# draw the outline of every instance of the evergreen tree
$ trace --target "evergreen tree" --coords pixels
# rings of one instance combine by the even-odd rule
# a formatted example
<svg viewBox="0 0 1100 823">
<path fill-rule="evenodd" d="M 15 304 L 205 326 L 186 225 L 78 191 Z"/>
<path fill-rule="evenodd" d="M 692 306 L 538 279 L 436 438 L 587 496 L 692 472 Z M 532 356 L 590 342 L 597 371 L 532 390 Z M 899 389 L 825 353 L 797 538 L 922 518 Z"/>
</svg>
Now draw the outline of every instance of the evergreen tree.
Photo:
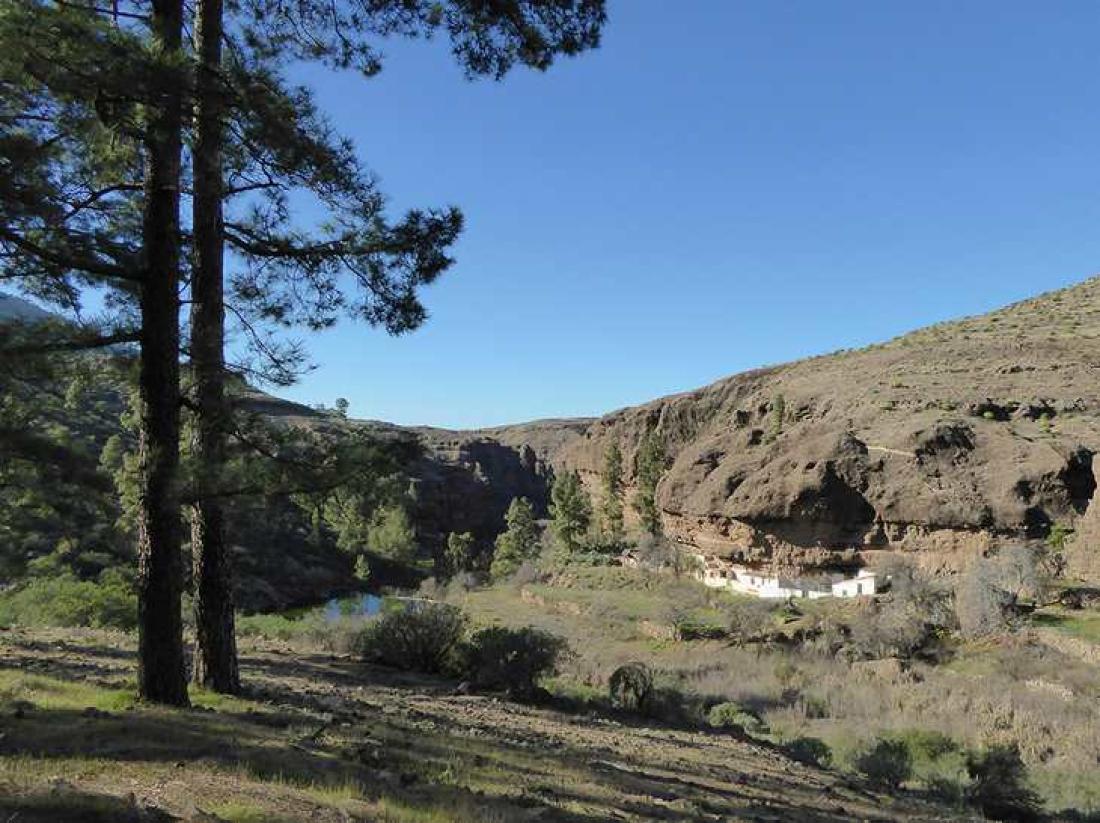
<svg viewBox="0 0 1100 823">
<path fill-rule="evenodd" d="M 140 318 L 139 423 L 138 459 L 141 488 L 138 525 L 139 695 L 153 701 L 187 706 L 181 614 L 182 577 L 179 514 L 180 415 L 179 322 L 181 270 L 180 207 L 183 108 L 182 83 L 178 77 L 166 75 L 167 82 L 157 90 L 156 105 L 147 105 L 142 144 L 145 153 L 142 224 L 142 265 L 144 276 L 139 293 Z M 152 0 L 151 50 L 177 65 L 183 62 L 182 42 L 184 10 L 182 0 Z"/>
<path fill-rule="evenodd" d="M 417 548 L 416 534 L 406 510 L 402 505 L 388 505 L 382 507 L 376 512 L 369 525 L 367 535 L 367 547 L 373 553 L 399 561 L 408 562 L 414 559 Z"/>
<path fill-rule="evenodd" d="M 613 441 L 605 451 L 602 478 L 603 496 L 600 509 L 602 526 L 607 536 L 612 542 L 617 543 L 622 540 L 624 532 L 624 522 L 623 499 L 624 493 L 622 452 L 617 441 Z"/>
<path fill-rule="evenodd" d="M 227 440 L 236 433 L 225 385 L 224 340 L 227 311 L 252 347 L 253 358 L 233 367 L 276 383 L 290 382 L 304 363 L 300 347 L 281 342 L 272 330 L 295 324 L 324 328 L 343 310 L 397 334 L 415 328 L 426 318 L 415 292 L 452 264 L 446 252 L 463 226 L 458 210 L 411 211 L 399 222 L 386 221 L 373 175 L 361 168 L 349 143 L 333 133 L 304 89 L 287 87 L 280 71 L 294 60 L 311 59 L 372 74 L 380 68 L 379 39 L 394 36 L 423 37 L 443 28 L 468 76 L 501 77 L 516 63 L 545 70 L 557 54 L 574 54 L 597 45 L 604 17 L 603 0 L 563 0 L 551 7 L 533 0 L 488 5 L 420 0 L 270 3 L 197 0 L 194 53 L 182 41 L 184 6 L 175 0 L 117 1 L 108 6 L 33 2 L 0 4 L 1 149 L 7 162 L 0 170 L 0 240 L 5 278 L 44 298 L 75 309 L 84 286 L 105 290 L 114 318 L 52 346 L 86 348 L 137 340 L 141 348 L 138 454 L 142 694 L 150 699 L 179 703 L 187 698 L 172 670 L 181 669 L 177 506 L 190 500 L 197 582 L 198 679 L 216 688 L 236 688 L 231 600 L 221 499 L 240 492 L 226 481 Z M 191 303 L 191 391 L 180 395 L 180 283 Z M 179 455 L 181 401 L 193 414 L 194 488 L 184 491 Z M 331 218 L 305 232 L 293 223 L 289 201 L 304 192 L 314 196 Z M 193 233 L 182 235 L 179 216 L 183 180 L 193 181 Z M 184 173 L 180 146 L 193 121 L 193 166 Z M 240 264 L 226 278 L 225 245 Z"/>
<path fill-rule="evenodd" d="M 649 431 L 640 444 L 636 460 L 636 478 L 637 490 L 633 505 L 639 516 L 643 530 L 648 534 L 656 537 L 660 535 L 662 527 L 660 513 L 656 500 L 657 487 L 665 469 L 666 458 L 663 443 L 655 431 Z"/>
<path fill-rule="evenodd" d="M 223 0 L 197 0 L 195 16 L 196 62 L 194 116 L 195 124 L 192 214 L 194 251 L 194 266 L 190 286 L 191 373 L 194 399 L 193 454 L 195 461 L 195 501 L 191 508 L 191 536 L 196 644 L 193 671 L 193 683 L 223 693 L 239 694 L 240 684 L 236 645 L 232 574 L 226 538 L 227 529 L 222 498 L 217 495 L 218 481 L 227 459 L 231 411 L 226 393 L 224 344 L 225 336 L 223 210 L 224 190 L 225 96 L 222 84 L 222 53 L 224 36 Z"/>
<path fill-rule="evenodd" d="M 490 572 L 492 577 L 497 580 L 504 579 L 514 573 L 524 561 L 536 557 L 539 550 L 539 530 L 532 504 L 525 498 L 514 498 L 505 514 L 506 530 L 497 536 Z"/>
<path fill-rule="evenodd" d="M 283 90 L 278 72 L 285 61 L 307 58 L 373 75 L 382 67 L 377 41 L 388 36 L 426 37 L 442 27 L 450 34 L 454 54 L 470 76 L 501 77 L 517 62 L 545 70 L 557 54 L 574 54 L 597 45 L 604 17 L 603 0 L 563 0 L 550 9 L 536 0 L 474 6 L 461 2 L 386 0 L 382 2 L 245 2 L 230 5 L 237 38 L 231 41 L 232 61 L 227 70 L 220 63 L 225 29 L 223 0 L 198 0 L 196 29 L 199 66 L 196 84 L 195 209 L 196 269 L 192 318 L 197 393 L 199 478 L 213 478 L 223 458 L 226 409 L 218 368 L 224 343 L 222 244 L 227 242 L 249 264 L 233 281 L 233 292 L 243 305 L 237 315 L 277 381 L 289 382 L 302 356 L 296 348 L 276 346 L 256 333 L 255 318 L 286 325 L 297 321 L 314 328 L 331 324 L 334 310 L 346 303 L 339 283 L 350 274 L 359 287 L 359 297 L 351 312 L 396 334 L 418 327 L 426 315 L 415 294 L 416 287 L 430 282 L 452 262 L 442 251 L 455 240 L 463 222 L 458 211 L 410 212 L 404 222 L 389 228 L 379 217 L 382 201 L 370 177 L 359 169 L 347 143 L 336 139 L 317 115 L 305 90 Z M 200 587 L 195 620 L 199 624 L 196 675 L 213 688 L 236 690 L 236 675 L 228 637 L 233 631 L 223 529 L 217 529 L 219 505 L 209 486 L 192 515 L 197 580 L 201 569 L 209 568 L 210 586 Z M 313 191 L 333 217 L 333 231 L 303 235 L 290 224 L 286 197 L 293 188 Z M 248 215 L 226 222 L 221 236 L 222 200 L 236 193 L 249 195 Z M 223 164 L 222 149 L 228 135 L 220 118 L 223 110 L 236 119 L 243 138 L 227 153 L 235 162 Z M 222 184 L 226 173 L 240 178 L 232 189 Z"/>
<path fill-rule="evenodd" d="M 554 480 L 551 491 L 551 529 L 563 550 L 571 554 L 579 549 L 591 523 L 591 506 L 578 474 L 574 471 L 563 473 Z"/>
<path fill-rule="evenodd" d="M 474 558 L 473 554 L 475 542 L 473 536 L 470 532 L 460 533 L 452 532 L 448 534 L 444 560 L 444 576 L 449 578 L 463 572 L 470 571 L 473 565 Z"/>
</svg>

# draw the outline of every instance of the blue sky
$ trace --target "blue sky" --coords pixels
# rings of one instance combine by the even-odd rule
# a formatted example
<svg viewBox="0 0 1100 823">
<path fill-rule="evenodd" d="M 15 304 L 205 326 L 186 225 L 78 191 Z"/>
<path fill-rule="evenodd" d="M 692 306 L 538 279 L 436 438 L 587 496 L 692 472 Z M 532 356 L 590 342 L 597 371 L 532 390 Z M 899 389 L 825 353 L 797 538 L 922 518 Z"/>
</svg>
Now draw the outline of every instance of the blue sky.
<svg viewBox="0 0 1100 823">
<path fill-rule="evenodd" d="M 443 43 L 391 43 L 384 72 L 372 80 L 310 68 L 296 76 L 315 87 L 338 128 L 353 137 L 397 210 L 457 203 L 468 217 L 454 268 L 423 296 L 432 316 L 425 328 L 398 339 L 353 323 L 305 339 L 318 368 L 282 395 L 312 404 L 347 397 L 353 416 L 461 428 L 552 416 L 591 415 L 694 387 L 747 368 L 876 341 L 932 322 L 974 313 L 1083 279 L 1100 269 L 1100 48 L 1100 4 L 1093 2 L 790 2 L 715 0 L 611 0 L 603 47 L 542 74 L 518 69 L 501 83 L 465 81 Z"/>
</svg>

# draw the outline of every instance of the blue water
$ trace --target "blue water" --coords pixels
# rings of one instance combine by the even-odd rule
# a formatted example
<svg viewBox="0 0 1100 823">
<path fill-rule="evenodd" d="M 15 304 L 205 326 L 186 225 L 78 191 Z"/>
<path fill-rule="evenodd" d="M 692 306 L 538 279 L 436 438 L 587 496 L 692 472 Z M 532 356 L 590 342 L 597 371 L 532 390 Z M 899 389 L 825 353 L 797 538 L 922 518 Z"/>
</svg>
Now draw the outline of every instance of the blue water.
<svg viewBox="0 0 1100 823">
<path fill-rule="evenodd" d="M 325 620 L 332 622 L 345 617 L 369 617 L 379 614 L 386 605 L 386 599 L 375 594 L 365 593 L 349 597 L 330 600 L 323 608 Z"/>
</svg>

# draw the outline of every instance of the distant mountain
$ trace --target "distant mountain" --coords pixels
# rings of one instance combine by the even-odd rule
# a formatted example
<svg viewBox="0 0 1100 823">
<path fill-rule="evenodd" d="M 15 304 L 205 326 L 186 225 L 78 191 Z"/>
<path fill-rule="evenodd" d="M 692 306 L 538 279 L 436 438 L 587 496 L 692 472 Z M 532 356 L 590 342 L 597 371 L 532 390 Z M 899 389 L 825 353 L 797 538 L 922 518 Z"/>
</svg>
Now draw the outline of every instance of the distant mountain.
<svg viewBox="0 0 1100 823">
<path fill-rule="evenodd" d="M 5 323 L 13 321 L 34 322 L 49 319 L 55 315 L 22 298 L 0 292 L 0 323 Z"/>
</svg>

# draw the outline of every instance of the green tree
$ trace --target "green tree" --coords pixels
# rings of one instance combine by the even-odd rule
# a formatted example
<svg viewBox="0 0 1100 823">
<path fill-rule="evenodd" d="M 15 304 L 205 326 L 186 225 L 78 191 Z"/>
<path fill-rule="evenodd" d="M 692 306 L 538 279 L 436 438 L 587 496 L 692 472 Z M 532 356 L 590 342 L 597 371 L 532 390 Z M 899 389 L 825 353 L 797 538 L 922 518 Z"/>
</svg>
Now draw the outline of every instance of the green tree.
<svg viewBox="0 0 1100 823">
<path fill-rule="evenodd" d="M 367 535 L 367 547 L 373 553 L 400 561 L 409 562 L 416 556 L 417 544 L 416 534 L 405 507 L 400 505 L 386 505 L 378 509 L 369 524 Z"/>
<path fill-rule="evenodd" d="M 445 553 L 444 572 L 446 577 L 451 577 L 462 572 L 469 571 L 473 566 L 475 540 L 470 532 L 460 533 L 452 532 L 448 534 Z"/>
<path fill-rule="evenodd" d="M 31 2 L 0 5 L 0 122 L 0 157 L 0 243 L 2 274 L 37 295 L 73 309 L 87 285 L 105 292 L 116 320 L 55 345 L 92 348 L 128 341 L 140 343 L 137 536 L 141 548 L 139 686 L 144 696 L 172 704 L 186 702 L 179 615 L 180 545 L 177 510 L 186 497 L 192 508 L 192 539 L 197 581 L 198 679 L 218 689 L 235 686 L 231 591 L 221 499 L 237 491 L 222 484 L 233 424 L 225 388 L 224 335 L 227 308 L 250 345 L 253 359 L 234 366 L 277 383 L 290 382 L 303 365 L 303 352 L 267 331 L 297 324 L 318 328 L 330 325 L 341 310 L 398 334 L 416 328 L 426 316 L 415 292 L 452 264 L 447 252 L 463 223 L 458 210 L 411 211 L 400 222 L 387 221 L 373 175 L 361 168 L 350 145 L 327 126 L 307 90 L 287 86 L 281 72 L 303 58 L 372 75 L 381 68 L 380 40 L 389 37 L 426 37 L 442 29 L 467 75 L 500 78 L 516 63 L 545 70 L 558 54 L 575 54 L 596 46 L 604 19 L 604 0 L 561 0 L 551 9 L 538 0 L 472 5 L 461 0 L 246 2 L 160 0 L 87 4 Z M 193 413 L 194 488 L 185 491 L 179 456 L 181 404 Z M 191 309 L 189 394 L 180 394 L 180 285 Z M 313 196 L 330 217 L 303 231 L 287 204 L 304 192 Z M 193 185 L 192 232 L 180 231 L 182 180 Z M 195 50 L 182 41 L 185 12 L 194 8 Z M 226 246 L 233 252 L 234 271 L 224 272 Z M 180 151 L 186 136 L 192 148 L 186 157 Z"/>
<path fill-rule="evenodd" d="M 640 444 L 636 460 L 636 477 L 637 489 L 633 505 L 639 516 L 643 530 L 648 534 L 655 537 L 660 535 L 662 527 L 660 513 L 656 498 L 658 485 L 665 471 L 666 457 L 663 443 L 655 431 L 649 431 Z"/>
<path fill-rule="evenodd" d="M 613 441 L 605 450 L 603 470 L 601 478 L 603 495 L 600 506 L 601 526 L 609 539 L 616 543 L 622 540 L 624 532 L 624 511 L 623 500 L 624 496 L 623 463 L 622 453 L 617 441 Z"/>
<path fill-rule="evenodd" d="M 459 210 L 411 211 L 401 223 L 391 224 L 381 214 L 384 202 L 370 174 L 360 168 L 348 143 L 333 135 L 304 89 L 286 89 L 280 72 L 289 63 L 306 59 L 372 76 L 382 68 L 379 40 L 390 37 L 429 37 L 440 28 L 449 35 L 453 53 L 469 77 L 502 77 L 516 63 L 546 70 L 557 54 L 575 54 L 597 45 L 604 18 L 604 0 L 560 0 L 552 10 L 537 0 L 471 5 L 463 0 L 371 0 L 278 2 L 197 0 L 197 51 L 194 227 L 197 266 L 193 282 L 192 340 L 196 353 L 200 478 L 214 476 L 223 458 L 225 406 L 219 367 L 224 358 L 223 248 L 226 243 L 247 264 L 232 277 L 232 293 L 243 305 L 234 311 L 275 380 L 288 383 L 301 363 L 301 352 L 293 346 L 278 346 L 256 334 L 256 320 L 318 328 L 331 324 L 338 308 L 396 335 L 417 328 L 427 317 L 415 289 L 432 281 L 453 262 L 445 252 L 462 228 Z M 196 569 L 212 568 L 211 585 L 201 589 L 196 615 L 217 614 L 220 620 L 198 621 L 198 672 L 212 688 L 235 686 L 235 654 L 230 658 L 232 619 L 223 530 L 200 526 L 218 518 L 218 498 L 208 493 L 199 498 L 193 523 Z M 332 218 L 304 232 L 293 224 L 287 203 L 291 192 L 310 191 Z M 245 208 L 222 220 L 224 202 L 244 194 Z M 350 281 L 358 288 L 351 300 L 342 284 Z M 346 417 L 347 402 L 337 401 L 337 412 Z M 223 60 L 223 39 L 228 42 L 229 60 Z M 227 129 L 222 114 L 235 121 Z"/>
<path fill-rule="evenodd" d="M 1017 745 L 994 745 L 980 753 L 972 753 L 967 756 L 966 768 L 973 782 L 966 792 L 967 801 L 977 807 L 989 819 L 1011 821 L 1029 821 L 1039 819 L 1042 807 L 1041 797 L 1028 785 L 1026 768 Z"/>
<path fill-rule="evenodd" d="M 535 557 L 539 550 L 539 530 L 532 504 L 525 498 L 514 498 L 505 514 L 506 530 L 497 537 L 490 572 L 493 578 L 497 580 L 503 579 L 514 573 L 524 561 Z"/>
<path fill-rule="evenodd" d="M 591 506 L 578 474 L 574 471 L 563 473 L 555 478 L 551 491 L 551 530 L 564 551 L 571 554 L 579 549 L 591 525 Z"/>
</svg>

